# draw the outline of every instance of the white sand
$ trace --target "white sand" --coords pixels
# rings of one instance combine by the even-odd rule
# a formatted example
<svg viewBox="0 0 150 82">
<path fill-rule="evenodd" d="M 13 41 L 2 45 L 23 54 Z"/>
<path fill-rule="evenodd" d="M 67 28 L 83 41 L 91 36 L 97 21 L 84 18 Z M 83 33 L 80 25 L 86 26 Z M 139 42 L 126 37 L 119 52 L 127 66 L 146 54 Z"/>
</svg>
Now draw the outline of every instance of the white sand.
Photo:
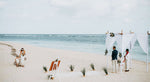
<svg viewBox="0 0 150 82">
<path fill-rule="evenodd" d="M 12 54 L 11 56 L 11 50 L 8 46 L 4 45 L 0 45 L 0 82 L 150 82 L 150 72 L 146 72 L 146 65 L 144 62 L 138 61 L 133 61 L 132 69 L 130 69 L 130 72 L 126 73 L 127 72 L 117 73 L 111 73 L 111 59 L 109 56 L 109 70 L 108 68 L 109 75 L 106 76 L 102 69 L 104 67 L 106 67 L 106 63 L 107 59 L 106 56 L 98 54 L 92 54 L 88 53 L 78 52 L 63 50 L 46 48 L 31 46 L 33 45 L 28 45 L 19 43 L 9 42 L 3 42 L 1 41 L 0 43 L 6 43 L 11 45 L 15 48 L 17 49 L 17 53 L 19 53 L 20 48 L 25 48 L 27 56 L 27 61 L 25 61 L 25 67 L 16 67 L 13 63 L 15 58 Z M 57 73 L 58 74 L 56 78 L 53 80 L 47 80 L 47 75 L 50 73 L 45 73 L 43 69 L 43 66 L 47 66 L 47 68 L 49 68 L 52 61 L 56 59 L 57 58 L 59 58 L 61 61 L 59 69 Z M 81 70 L 84 68 L 86 68 L 86 77 L 82 77 Z M 74 64 L 75 68 L 74 72 L 70 72 L 69 66 Z M 92 68 L 91 70 L 90 65 L 92 62 L 95 66 L 96 71 L 92 71 Z M 150 71 L 150 67 L 149 67 L 149 71 Z M 150 62 L 149 65 L 150 66 Z"/>
</svg>

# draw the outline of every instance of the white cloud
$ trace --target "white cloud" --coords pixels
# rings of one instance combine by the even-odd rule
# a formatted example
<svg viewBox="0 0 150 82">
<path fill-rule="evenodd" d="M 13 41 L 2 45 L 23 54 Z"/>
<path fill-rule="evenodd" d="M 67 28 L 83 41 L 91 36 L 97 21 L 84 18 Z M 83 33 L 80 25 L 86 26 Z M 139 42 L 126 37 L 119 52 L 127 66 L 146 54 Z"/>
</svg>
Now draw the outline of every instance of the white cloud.
<svg viewBox="0 0 150 82">
<path fill-rule="evenodd" d="M 73 5 L 73 2 L 70 0 L 52 0 L 50 1 L 51 5 L 56 6 L 62 6 L 69 7 Z"/>
<path fill-rule="evenodd" d="M 138 5 L 137 0 L 116 0 L 112 2 L 112 14 L 114 17 L 118 17 L 127 16 L 130 14 L 131 14 L 131 12 L 137 8 L 137 3 Z"/>
<path fill-rule="evenodd" d="M 6 4 L 6 2 L 4 1 L 0 1 L 0 8 L 4 7 Z"/>
<path fill-rule="evenodd" d="M 137 8 L 137 0 L 111 0 L 113 1 L 109 0 L 51 0 L 50 3 L 53 7 L 55 7 L 59 9 L 58 12 L 59 14 L 59 11 L 63 11 L 65 9 L 67 12 L 66 11 L 67 16 L 66 14 L 67 17 L 69 15 L 67 13 L 73 12 L 71 11 L 70 10 L 70 9 L 75 10 L 72 15 L 73 18 L 91 17 L 107 16 L 110 15 L 115 17 L 126 16 L 133 10 Z"/>
<path fill-rule="evenodd" d="M 53 7 L 55 7 L 59 8 L 60 12 L 61 10 L 63 11 L 64 9 L 68 11 L 66 12 L 69 13 L 73 12 L 75 14 L 72 14 L 72 17 L 74 18 L 78 17 L 77 18 L 87 17 L 91 16 L 90 17 L 102 16 L 106 15 L 110 12 L 110 8 L 109 3 L 110 5 L 109 1 L 104 0 L 98 1 L 100 0 L 91 0 L 93 1 L 89 0 L 51 0 L 50 3 Z M 73 10 L 75 11 L 70 11 L 70 9 Z M 68 14 L 67 15 L 68 17 Z"/>
<path fill-rule="evenodd" d="M 26 27 L 27 28 L 35 27 L 39 28 L 44 27 L 51 31 L 51 29 L 56 32 L 54 33 L 63 33 L 67 32 L 74 33 L 82 33 L 85 28 L 90 29 L 88 30 L 94 33 L 96 32 L 90 30 L 94 28 L 99 31 L 100 27 L 104 27 L 107 29 L 114 29 L 114 31 L 118 29 L 120 29 L 121 26 L 126 25 L 126 27 L 130 26 L 128 24 L 132 25 L 135 24 L 135 27 L 142 27 L 149 26 L 150 17 L 149 13 L 150 6 L 149 8 L 150 1 L 148 0 L 97 0 L 26 0 L 22 1 L 14 0 L 7 0 L 7 3 L 5 2 L 0 1 L 0 8 L 3 7 L 5 8 L 0 10 L 0 17 L 0 21 L 4 21 L 0 23 L 1 27 L 13 27 L 18 28 L 22 26 Z M 59 31 L 55 28 L 62 28 L 65 30 L 63 31 Z M 139 22 L 144 21 L 143 24 Z M 19 21 L 19 25 L 13 23 L 18 23 Z M 41 32 L 46 30 L 39 30 Z M 100 31 L 104 33 L 105 30 Z M 73 30 L 67 30 L 69 29 L 75 29 Z M 9 20 L 13 20 L 14 21 L 9 21 Z M 8 23 L 7 24 L 7 25 L 4 24 Z M 110 26 L 107 25 L 110 24 Z M 80 31 L 80 32 L 77 31 L 81 30 Z M 118 28 L 116 29 L 113 28 Z"/>
<path fill-rule="evenodd" d="M 142 4 L 146 6 L 150 6 L 150 0 L 140 0 L 140 2 L 139 0 L 140 4 Z"/>
<path fill-rule="evenodd" d="M 130 18 L 124 18 L 124 20 L 125 22 L 130 24 L 130 22 L 131 24 L 133 20 Z"/>
</svg>

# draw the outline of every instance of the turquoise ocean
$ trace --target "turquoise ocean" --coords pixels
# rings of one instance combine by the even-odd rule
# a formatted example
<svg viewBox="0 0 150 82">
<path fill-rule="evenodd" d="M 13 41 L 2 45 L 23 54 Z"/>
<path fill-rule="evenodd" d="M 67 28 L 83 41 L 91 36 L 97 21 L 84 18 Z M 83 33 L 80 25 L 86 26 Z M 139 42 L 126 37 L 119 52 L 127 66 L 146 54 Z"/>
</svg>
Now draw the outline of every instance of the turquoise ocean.
<svg viewBox="0 0 150 82">
<path fill-rule="evenodd" d="M 106 35 L 104 34 L 0 34 L 0 41 L 6 41 L 17 42 L 21 43 L 28 44 L 41 47 L 53 48 L 58 49 L 69 50 L 83 52 L 99 54 L 104 55 L 105 49 L 106 49 L 105 44 L 105 39 Z M 131 56 L 132 54 L 133 59 L 142 61 L 146 61 L 146 53 L 144 53 L 144 52 L 141 47 L 140 47 L 138 42 L 136 42 L 132 51 L 130 51 Z M 150 53 L 148 59 L 150 63 Z M 150 35 L 149 37 L 149 46 L 150 44 Z M 110 54 L 112 50 L 110 50 L 109 52 Z M 150 52 L 150 47 L 149 49 L 149 54 Z"/>
</svg>

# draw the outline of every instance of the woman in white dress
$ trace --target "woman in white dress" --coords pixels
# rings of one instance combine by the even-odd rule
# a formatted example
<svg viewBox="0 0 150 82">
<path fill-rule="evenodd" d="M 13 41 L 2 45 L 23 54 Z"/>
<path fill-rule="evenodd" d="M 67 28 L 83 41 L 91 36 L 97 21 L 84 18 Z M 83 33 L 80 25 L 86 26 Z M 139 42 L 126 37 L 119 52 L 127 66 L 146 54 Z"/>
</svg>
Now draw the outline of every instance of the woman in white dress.
<svg viewBox="0 0 150 82">
<path fill-rule="evenodd" d="M 20 52 L 19 57 L 16 57 L 15 62 L 16 66 L 18 67 L 19 66 L 24 67 L 24 60 L 26 59 L 25 56 L 25 52 L 24 48 L 21 48 Z"/>
</svg>

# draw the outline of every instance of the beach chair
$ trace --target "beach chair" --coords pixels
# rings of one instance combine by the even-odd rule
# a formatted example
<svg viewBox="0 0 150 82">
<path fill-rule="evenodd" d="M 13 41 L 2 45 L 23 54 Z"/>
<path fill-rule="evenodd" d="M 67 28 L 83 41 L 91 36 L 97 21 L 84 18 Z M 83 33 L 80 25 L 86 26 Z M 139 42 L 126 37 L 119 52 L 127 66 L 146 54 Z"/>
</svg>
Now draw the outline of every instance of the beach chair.
<svg viewBox="0 0 150 82">
<path fill-rule="evenodd" d="M 60 62 L 60 60 L 55 60 L 57 61 L 52 61 L 49 71 L 53 71 L 58 69 Z"/>
<path fill-rule="evenodd" d="M 56 76 L 57 74 L 58 69 L 61 61 L 57 59 L 54 61 L 52 61 L 52 62 L 49 69 L 50 73 L 50 77 L 49 78 L 53 80 Z"/>
</svg>

